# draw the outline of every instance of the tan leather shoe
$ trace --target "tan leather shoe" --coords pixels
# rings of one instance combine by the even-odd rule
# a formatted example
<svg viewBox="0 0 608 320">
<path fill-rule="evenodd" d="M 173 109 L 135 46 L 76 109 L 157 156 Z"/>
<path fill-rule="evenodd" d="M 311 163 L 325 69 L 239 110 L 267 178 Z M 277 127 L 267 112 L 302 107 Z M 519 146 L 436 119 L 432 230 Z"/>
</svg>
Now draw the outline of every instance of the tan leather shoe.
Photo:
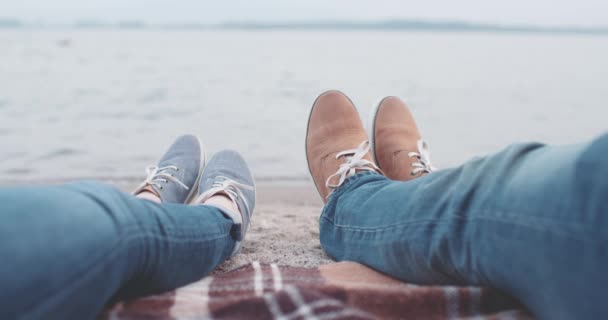
<svg viewBox="0 0 608 320">
<path fill-rule="evenodd" d="M 322 94 L 315 100 L 309 117 L 306 141 L 306 153 L 309 169 L 316 187 L 325 203 L 331 191 L 341 185 L 346 178 L 358 172 L 367 171 L 379 171 L 372 159 L 368 137 L 355 107 L 348 97 L 338 91 L 329 91 Z"/>
<path fill-rule="evenodd" d="M 430 153 L 427 145 L 421 138 L 421 134 L 411 113 L 403 101 L 397 97 L 386 97 L 372 110 L 371 123 L 369 127 L 373 153 L 375 161 L 388 178 L 394 180 L 407 181 L 421 176 L 435 170 L 430 161 Z"/>
</svg>

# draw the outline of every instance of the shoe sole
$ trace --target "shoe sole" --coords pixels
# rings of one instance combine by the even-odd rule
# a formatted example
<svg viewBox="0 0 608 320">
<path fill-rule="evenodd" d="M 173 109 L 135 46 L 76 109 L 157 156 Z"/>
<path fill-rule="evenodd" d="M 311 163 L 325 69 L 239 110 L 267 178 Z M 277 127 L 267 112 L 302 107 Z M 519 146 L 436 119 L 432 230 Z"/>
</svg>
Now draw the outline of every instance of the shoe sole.
<svg viewBox="0 0 608 320">
<path fill-rule="evenodd" d="M 324 94 L 328 92 L 338 92 L 346 97 L 349 101 L 358 114 L 358 110 L 352 100 L 345 94 L 341 91 L 337 90 L 329 90 L 322 93 L 316 98 L 311 107 L 309 112 L 309 116 L 307 122 L 306 134 L 305 139 L 305 148 L 304 152 L 307 160 L 307 164 L 309 171 L 309 173 L 312 180 L 312 172 L 310 166 L 309 159 L 308 161 L 307 151 L 309 127 L 311 116 L 314 109 L 314 107 L 318 99 Z M 313 184 L 314 184 L 318 194 L 322 201 L 323 203 L 327 199 L 323 199 L 321 195 L 321 193 L 313 179 Z"/>
</svg>

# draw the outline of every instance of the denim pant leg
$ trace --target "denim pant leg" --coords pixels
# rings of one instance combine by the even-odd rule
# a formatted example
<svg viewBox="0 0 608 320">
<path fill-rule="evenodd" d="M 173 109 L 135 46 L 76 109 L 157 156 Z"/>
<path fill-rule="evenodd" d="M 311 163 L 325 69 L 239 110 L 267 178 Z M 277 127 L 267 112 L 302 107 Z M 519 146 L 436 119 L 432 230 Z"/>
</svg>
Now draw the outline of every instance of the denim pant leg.
<svg viewBox="0 0 608 320">
<path fill-rule="evenodd" d="M 457 168 L 439 171 L 408 182 L 395 182 L 374 173 L 364 173 L 351 177 L 332 194 L 321 215 L 321 242 L 326 251 L 338 260 L 357 261 L 402 280 L 424 284 L 482 285 L 496 287 L 518 298 L 537 316 L 544 319 L 596 319 L 608 313 L 608 304 L 603 300 L 608 282 L 608 134 L 588 144 L 550 147 L 538 144 L 514 145 L 495 155 L 475 160 Z"/>
<path fill-rule="evenodd" d="M 110 299 L 115 298 L 128 298 L 166 291 L 202 278 L 230 255 L 239 232 L 237 227 L 215 207 L 171 204 L 159 204 L 139 199 L 108 186 L 96 183 L 80 183 L 63 186 L 0 188 L 0 317 L 4 319 L 93 319 Z"/>
</svg>

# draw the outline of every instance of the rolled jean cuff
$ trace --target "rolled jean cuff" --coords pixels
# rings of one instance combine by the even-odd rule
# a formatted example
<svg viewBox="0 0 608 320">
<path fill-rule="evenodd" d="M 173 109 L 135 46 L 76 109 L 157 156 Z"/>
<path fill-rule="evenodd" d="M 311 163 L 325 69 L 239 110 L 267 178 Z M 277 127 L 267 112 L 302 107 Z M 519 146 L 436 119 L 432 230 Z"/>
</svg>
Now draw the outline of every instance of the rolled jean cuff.
<svg viewBox="0 0 608 320">
<path fill-rule="evenodd" d="M 219 210 L 225 217 L 233 221 L 233 224 L 231 228 L 230 233 L 231 237 L 236 241 L 240 243 L 244 237 L 242 230 L 243 230 L 242 225 L 242 218 L 239 214 L 220 205 L 212 204 L 205 204 L 206 206 L 210 206 L 215 208 Z"/>
</svg>

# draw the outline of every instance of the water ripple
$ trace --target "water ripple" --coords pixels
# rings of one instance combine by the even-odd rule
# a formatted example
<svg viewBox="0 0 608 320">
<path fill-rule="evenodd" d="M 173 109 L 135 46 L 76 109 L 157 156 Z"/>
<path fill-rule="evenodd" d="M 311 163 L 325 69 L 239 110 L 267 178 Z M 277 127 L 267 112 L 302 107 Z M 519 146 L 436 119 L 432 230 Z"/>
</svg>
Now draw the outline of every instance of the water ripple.
<svg viewBox="0 0 608 320">
<path fill-rule="evenodd" d="M 37 158 L 37 160 L 48 160 L 63 157 L 73 156 L 76 155 L 85 154 L 85 152 L 84 151 L 71 148 L 61 148 L 48 153 Z"/>
</svg>

